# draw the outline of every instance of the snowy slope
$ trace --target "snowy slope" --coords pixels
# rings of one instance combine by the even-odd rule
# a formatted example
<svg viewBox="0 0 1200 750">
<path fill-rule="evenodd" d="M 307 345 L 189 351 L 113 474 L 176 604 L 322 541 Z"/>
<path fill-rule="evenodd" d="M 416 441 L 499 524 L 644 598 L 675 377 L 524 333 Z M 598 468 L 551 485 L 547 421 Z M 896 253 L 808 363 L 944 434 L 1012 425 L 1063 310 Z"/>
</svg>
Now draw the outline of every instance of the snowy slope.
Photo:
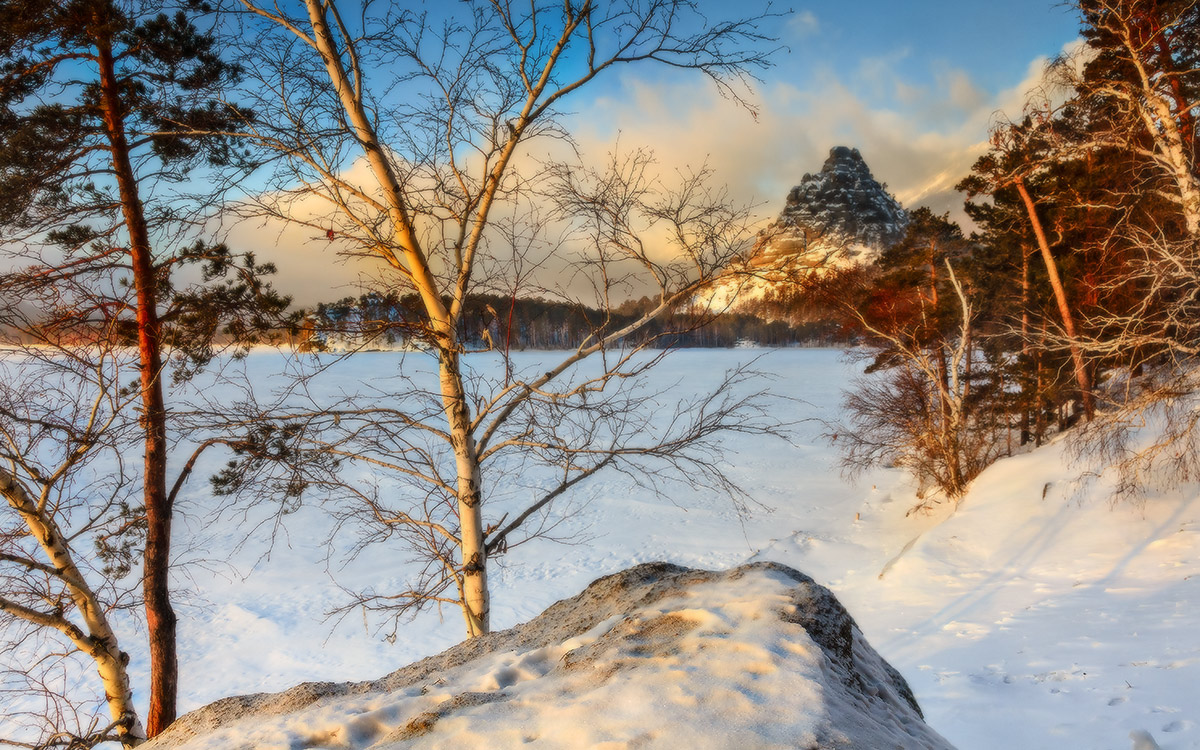
<svg viewBox="0 0 1200 750">
<path fill-rule="evenodd" d="M 1165 750 L 1200 748 L 1200 631 L 1195 624 L 1200 611 L 1200 493 L 1195 486 L 1148 499 L 1144 509 L 1108 506 L 1104 484 L 1079 485 L 1058 444 L 999 463 L 981 475 L 955 515 L 905 516 L 914 501 L 912 488 L 900 472 L 880 471 L 851 485 L 836 475 L 835 452 L 812 423 L 801 426 L 794 448 L 775 441 L 743 440 L 731 459 L 746 490 L 774 512 L 760 512 L 743 524 L 719 496 L 678 497 L 673 506 L 610 477 L 583 490 L 587 505 L 573 524 L 595 537 L 583 546 L 529 545 L 503 563 L 494 581 L 498 628 L 529 620 L 555 600 L 572 595 L 597 576 L 658 559 L 695 567 L 727 569 L 751 558 L 790 564 L 829 586 L 847 606 L 872 644 L 910 680 L 931 726 L 962 750 L 1012 746 L 1028 748 L 1128 748 L 1130 730 L 1150 730 Z M 193 707 L 226 694 L 281 689 L 303 680 L 370 679 L 456 642 L 460 626 L 456 613 L 429 614 L 403 630 L 394 645 L 371 635 L 362 622 L 344 622 L 331 633 L 319 616 L 340 597 L 321 561 L 322 517 L 312 512 L 291 525 L 291 547 L 281 548 L 245 582 L 212 578 L 198 586 L 201 597 L 213 603 L 185 611 L 184 700 Z M 777 375 L 773 390 L 809 402 L 793 404 L 798 416 L 834 417 L 840 388 L 852 374 L 835 351 L 790 350 L 770 353 L 758 366 Z M 755 353 L 742 351 L 683 351 L 672 356 L 657 375 L 684 392 L 712 387 L 724 368 Z M 359 560 L 334 575 L 350 586 L 403 574 L 399 559 Z M 356 374 L 376 368 L 384 375 L 395 354 L 354 360 Z M 279 364 L 261 354 L 249 366 L 269 370 Z M 259 554 L 247 548 L 238 561 L 243 569 Z"/>
<path fill-rule="evenodd" d="M 573 595 L 598 576 L 657 559 L 705 569 L 729 569 L 750 560 L 775 560 L 807 573 L 836 592 L 873 646 L 909 680 L 931 727 L 961 750 L 1091 748 L 1130 749 L 1130 731 L 1148 731 L 1164 750 L 1200 749 L 1200 487 L 1193 484 L 1147 498 L 1144 508 L 1108 505 L 1105 479 L 1078 482 L 1083 467 L 1068 467 L 1059 443 L 1000 462 L 981 475 L 957 511 L 907 516 L 915 492 L 901 472 L 881 469 L 850 484 L 837 475 L 836 454 L 814 422 L 800 424 L 793 445 L 743 437 L 732 443 L 732 471 L 755 500 L 772 509 L 742 520 L 724 498 L 706 493 L 679 495 L 664 503 L 612 476 L 587 484 L 573 500 L 580 513 L 560 529 L 589 537 L 578 544 L 530 543 L 502 559 L 493 577 L 495 626 L 502 629 L 532 618 L 555 601 Z M 389 584 L 405 575 L 404 554 L 384 550 L 345 566 L 325 563 L 328 522 L 318 508 L 305 508 L 287 519 L 287 534 L 266 558 L 254 542 L 228 553 L 257 517 L 210 519 L 204 483 L 191 483 L 177 547 L 191 564 L 191 579 L 181 575 L 181 687 L 185 711 L 227 695 L 284 690 L 304 680 L 371 680 L 457 642 L 462 622 L 455 611 L 431 612 L 402 627 L 393 643 L 357 615 L 337 622 L 323 621 L 324 612 L 345 600 L 337 585 Z M 781 406 L 799 417 L 836 418 L 839 388 L 854 374 L 833 350 L 787 350 L 768 353 L 756 366 L 777 376 L 770 388 L 796 400 Z M 683 395 L 715 386 L 724 368 L 762 352 L 689 350 L 673 354 L 655 375 Z M 334 390 L 365 376 L 392 374 L 402 354 L 356 355 Z M 279 355 L 262 351 L 241 365 L 260 384 L 284 366 Z M 145 655 L 134 650 L 132 664 L 138 686 L 145 686 Z M 534 367 L 549 354 L 527 352 L 517 364 Z M 495 367 L 495 360 L 475 358 L 474 367 Z"/>
<path fill-rule="evenodd" d="M 923 536 L 874 584 L 860 580 L 855 587 L 873 599 L 847 605 L 873 624 L 886 623 L 886 633 L 874 629 L 875 642 L 909 677 L 928 708 L 931 723 L 961 747 L 989 747 L 998 740 L 1019 747 L 1128 748 L 1130 731 L 1149 731 L 1165 749 L 1200 748 L 1200 640 L 1194 633 L 1200 606 L 1200 506 L 1195 485 L 1149 499 L 1144 509 L 1108 506 L 1105 482 L 1081 483 L 1065 465 L 1061 442 L 1036 452 L 1002 461 L 980 476 L 959 511 Z"/>
</svg>

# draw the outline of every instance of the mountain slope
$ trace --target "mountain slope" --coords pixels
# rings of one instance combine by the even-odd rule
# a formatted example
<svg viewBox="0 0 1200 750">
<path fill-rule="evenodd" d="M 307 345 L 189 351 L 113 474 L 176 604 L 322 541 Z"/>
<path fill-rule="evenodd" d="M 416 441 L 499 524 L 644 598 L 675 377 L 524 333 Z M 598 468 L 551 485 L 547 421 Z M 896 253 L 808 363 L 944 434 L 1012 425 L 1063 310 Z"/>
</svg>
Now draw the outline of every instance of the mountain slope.
<svg viewBox="0 0 1200 750">
<path fill-rule="evenodd" d="M 839 146 L 832 148 L 820 171 L 804 175 L 799 184 L 792 188 L 777 219 L 760 233 L 751 256 L 733 269 L 734 274 L 707 294 L 700 302 L 716 309 L 732 307 L 779 293 L 782 288 L 813 270 L 874 262 L 882 251 L 902 237 L 909 222 L 908 213 L 874 177 L 857 148 Z"/>
<path fill-rule="evenodd" d="M 777 220 L 762 233 L 757 258 L 760 264 L 769 265 L 773 259 L 790 258 L 808 263 L 841 264 L 875 261 L 881 251 L 902 237 L 909 221 L 908 213 L 873 176 L 857 148 L 839 146 L 831 149 L 829 156 L 819 172 L 804 175 L 799 185 L 793 187 Z"/>
</svg>

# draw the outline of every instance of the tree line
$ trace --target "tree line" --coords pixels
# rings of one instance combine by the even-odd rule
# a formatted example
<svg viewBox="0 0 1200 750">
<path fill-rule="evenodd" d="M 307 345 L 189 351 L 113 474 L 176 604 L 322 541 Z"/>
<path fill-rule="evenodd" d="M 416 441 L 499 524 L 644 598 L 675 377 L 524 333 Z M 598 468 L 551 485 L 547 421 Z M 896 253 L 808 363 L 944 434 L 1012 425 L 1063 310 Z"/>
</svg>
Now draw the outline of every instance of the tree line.
<svg viewBox="0 0 1200 750">
<path fill-rule="evenodd" d="M 1048 68 L 1046 89 L 1031 94 L 1022 118 L 995 122 L 988 149 L 958 186 L 978 230 L 967 237 L 955 223 L 926 209 L 915 210 L 906 238 L 883 255 L 876 267 L 826 275 L 801 284 L 795 294 L 835 314 L 860 337 L 867 376 L 847 395 L 848 421 L 831 427 L 850 471 L 875 465 L 900 465 L 912 470 L 932 497 L 957 498 L 990 461 L 1071 427 L 1071 451 L 1117 469 L 1117 496 L 1136 497 L 1150 481 L 1179 481 L 1200 467 L 1193 396 L 1200 280 L 1200 182 L 1196 162 L 1196 118 L 1200 100 L 1200 8 L 1194 2 L 1079 1 L 1084 46 L 1077 54 L 1056 60 Z M 1147 446 L 1134 440 L 1136 427 L 1149 421 L 1159 424 L 1163 435 Z"/>
<path fill-rule="evenodd" d="M 625 328 L 656 308 L 657 301 L 647 296 L 626 300 L 608 310 L 578 302 L 532 297 L 511 298 L 492 294 L 475 294 L 467 299 L 457 335 L 470 350 L 503 352 L 575 349 L 604 327 Z M 854 335 L 830 315 L 797 323 L 763 312 L 761 308 L 740 305 L 737 310 L 715 314 L 686 302 L 648 322 L 628 338 L 640 346 L 657 349 L 701 347 L 726 348 L 740 345 L 766 347 L 844 345 Z M 426 347 L 424 328 L 420 324 L 420 300 L 413 295 L 401 296 L 393 292 L 364 294 L 318 305 L 303 313 L 291 341 L 302 350 L 327 351 L 415 348 Z M 811 301 L 803 303 L 806 311 L 813 311 Z"/>
</svg>

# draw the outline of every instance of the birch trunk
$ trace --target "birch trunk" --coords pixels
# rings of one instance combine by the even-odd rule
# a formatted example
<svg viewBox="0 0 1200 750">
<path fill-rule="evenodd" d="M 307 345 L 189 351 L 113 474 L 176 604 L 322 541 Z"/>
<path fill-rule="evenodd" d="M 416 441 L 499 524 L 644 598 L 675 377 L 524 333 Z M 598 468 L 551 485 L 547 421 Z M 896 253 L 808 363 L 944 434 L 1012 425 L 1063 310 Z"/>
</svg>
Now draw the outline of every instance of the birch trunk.
<svg viewBox="0 0 1200 750">
<path fill-rule="evenodd" d="M 468 636 L 475 637 L 490 633 L 490 602 L 488 589 L 482 506 L 481 474 L 476 444 L 470 425 L 470 415 L 460 370 L 459 354 L 452 351 L 442 351 L 440 359 L 439 372 L 442 395 L 455 458 L 457 478 L 457 501 L 460 529 L 461 574 L 459 579 L 460 599 Z"/>
<path fill-rule="evenodd" d="M 439 354 L 439 382 L 456 465 L 461 565 L 459 576 L 459 594 L 468 636 L 473 637 L 490 632 L 489 602 L 481 502 L 482 498 L 479 460 L 471 427 L 469 409 L 461 373 L 454 316 L 442 301 L 437 284 L 415 232 L 404 198 L 401 183 L 388 161 L 361 98 L 361 93 L 345 66 L 326 16 L 328 5 L 316 0 L 306 1 L 314 42 L 355 135 L 363 148 L 373 175 L 383 192 L 390 221 L 400 240 L 402 258 L 380 248 L 380 256 L 408 274 L 422 301 Z M 469 278 L 469 260 L 460 270 L 460 278 Z"/>
<path fill-rule="evenodd" d="M 1157 85 L 1173 65 L 1168 47 L 1163 40 L 1161 30 L 1157 32 L 1159 44 L 1155 45 L 1161 56 L 1157 70 L 1150 70 L 1147 65 L 1148 46 L 1133 38 L 1131 28 L 1125 24 L 1120 31 L 1121 41 L 1138 76 L 1139 89 L 1126 99 L 1137 109 L 1147 134 L 1158 147 L 1179 193 L 1187 234 L 1194 238 L 1200 235 L 1200 179 L 1194 169 L 1177 116 L 1187 123 L 1191 123 L 1191 114 L 1183 97 L 1173 106 Z M 1174 84 L 1178 93 L 1178 76 L 1169 76 Z"/>
<path fill-rule="evenodd" d="M 53 628 L 64 634 L 81 651 L 93 660 L 102 682 L 109 711 L 123 746 L 130 749 L 144 741 L 146 734 L 138 718 L 132 695 L 132 690 L 126 667 L 128 656 L 119 650 L 117 638 L 97 597 L 76 565 L 69 545 L 43 508 L 11 474 L 0 467 L 0 492 L 25 523 L 32 537 L 43 551 L 55 577 L 64 585 L 85 626 L 82 630 L 60 613 L 46 613 L 24 607 L 0 596 L 0 609 L 33 624 Z"/>
<path fill-rule="evenodd" d="M 383 148 L 362 100 L 361 92 L 346 70 L 326 17 L 327 4 L 319 0 L 307 0 L 306 5 L 313 34 L 313 44 L 322 58 L 328 75 L 341 104 L 347 115 L 350 126 L 366 157 L 373 176 L 383 192 L 390 223 L 398 235 L 403 257 L 398 257 L 387 248 L 379 247 L 375 250 L 386 262 L 410 276 L 441 343 L 448 345 L 447 336 L 453 337 L 453 327 L 450 323 L 449 314 L 439 295 L 437 284 L 416 234 L 403 194 L 401 183 L 385 156 Z"/>
</svg>

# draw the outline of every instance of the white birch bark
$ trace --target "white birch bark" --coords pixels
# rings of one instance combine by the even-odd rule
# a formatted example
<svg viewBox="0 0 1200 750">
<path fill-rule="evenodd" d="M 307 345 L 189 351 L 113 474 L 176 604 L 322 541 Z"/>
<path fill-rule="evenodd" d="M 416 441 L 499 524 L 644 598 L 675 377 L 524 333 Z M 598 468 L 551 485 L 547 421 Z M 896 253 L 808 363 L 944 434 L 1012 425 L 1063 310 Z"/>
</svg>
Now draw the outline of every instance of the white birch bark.
<svg viewBox="0 0 1200 750">
<path fill-rule="evenodd" d="M 49 572 L 65 586 L 83 623 L 82 629 L 59 612 L 43 612 L 0 597 L 0 608 L 32 624 L 57 630 L 70 640 L 77 649 L 93 660 L 102 682 L 110 714 L 125 747 L 133 747 L 144 741 L 145 733 L 133 703 L 132 690 L 126 667 L 127 657 L 119 648 L 116 635 L 98 598 L 75 563 L 71 549 L 52 518 L 46 513 L 46 503 L 35 500 L 21 483 L 9 472 L 0 467 L 0 492 L 11 507 L 19 514 L 47 559 Z"/>
<path fill-rule="evenodd" d="M 1196 173 L 1177 118 L 1196 103 L 1175 101 L 1159 88 L 1168 70 L 1152 68 L 1149 61 L 1149 47 L 1135 39 L 1130 19 L 1117 4 L 1107 4 L 1110 11 L 1106 27 L 1119 38 L 1126 58 L 1137 73 L 1136 85 L 1114 83 L 1100 87 L 1100 92 L 1109 94 L 1126 102 L 1142 122 L 1146 134 L 1157 147 L 1154 156 L 1176 184 L 1187 233 L 1192 237 L 1200 236 L 1200 177 Z"/>
<path fill-rule="evenodd" d="M 398 258 L 385 251 L 382 256 L 409 276 L 424 305 L 439 353 L 439 382 L 456 465 L 461 569 L 459 573 L 460 598 L 468 635 L 474 637 L 488 633 L 490 604 L 487 584 L 482 505 L 481 473 L 461 371 L 454 317 L 443 303 L 438 286 L 416 235 L 399 180 L 391 166 L 363 105 L 360 77 L 347 73 L 326 17 L 327 4 L 317 0 L 306 0 L 315 46 L 322 58 L 331 81 L 365 154 L 374 177 L 384 194 L 390 221 L 400 240 L 403 257 Z M 466 281 L 471 273 L 469 256 L 458 270 L 460 294 L 465 294 Z M 491 193 L 485 195 L 485 204 L 490 204 Z M 495 168 L 502 171 L 503 162 Z"/>
</svg>

